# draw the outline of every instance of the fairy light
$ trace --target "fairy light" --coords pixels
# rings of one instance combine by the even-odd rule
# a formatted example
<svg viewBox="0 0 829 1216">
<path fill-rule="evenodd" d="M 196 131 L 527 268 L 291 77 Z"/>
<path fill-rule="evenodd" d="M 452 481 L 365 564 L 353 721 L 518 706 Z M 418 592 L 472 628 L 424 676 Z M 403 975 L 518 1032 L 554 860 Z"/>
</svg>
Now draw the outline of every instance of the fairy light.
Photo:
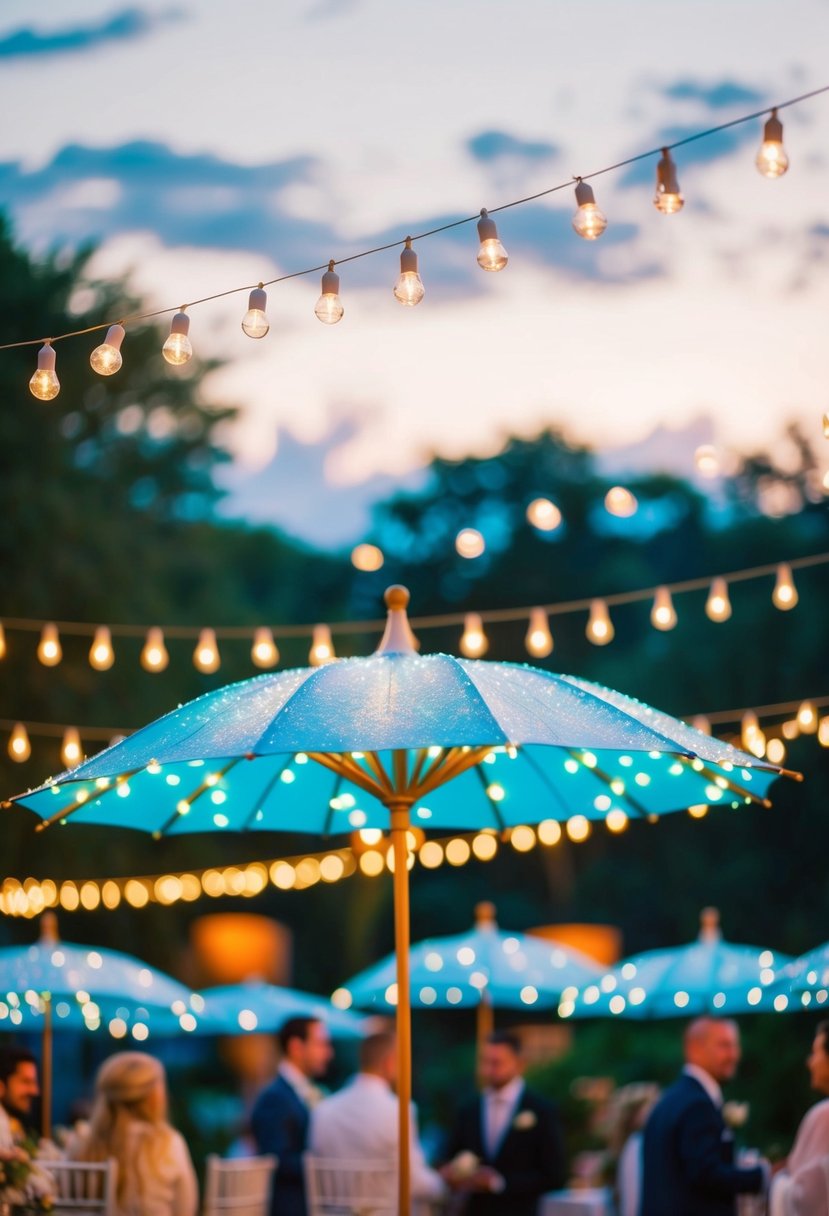
<svg viewBox="0 0 829 1216">
<path fill-rule="evenodd" d="M 741 741 L 742 745 L 746 750 L 750 750 L 753 740 L 757 737 L 759 730 L 759 721 L 756 712 L 752 710 L 748 710 L 742 715 L 741 724 Z"/>
<path fill-rule="evenodd" d="M 56 362 L 56 353 L 51 344 L 47 341 L 38 353 L 36 370 L 29 381 L 29 388 L 33 396 L 42 401 L 51 401 L 60 393 L 60 384 L 55 370 Z"/>
<path fill-rule="evenodd" d="M 721 577 L 717 577 L 712 581 L 705 607 L 706 615 L 713 621 L 719 623 L 727 621 L 731 617 L 732 610 L 726 580 Z"/>
<path fill-rule="evenodd" d="M 31 745 L 26 727 L 21 723 L 16 723 L 11 733 L 8 746 L 8 754 L 13 761 L 20 763 L 27 761 L 31 754 Z"/>
<path fill-rule="evenodd" d="M 91 352 L 90 359 L 90 365 L 95 372 L 102 376 L 109 376 L 118 372 L 122 368 L 123 359 L 120 348 L 125 336 L 124 326 L 116 324 L 108 328 L 104 341 Z"/>
<path fill-rule="evenodd" d="M 351 552 L 351 562 L 354 568 L 362 572 L 371 573 L 380 570 L 384 564 L 384 556 L 382 551 L 378 546 L 368 543 L 360 543 Z"/>
<path fill-rule="evenodd" d="M 403 306 L 412 307 L 421 302 L 425 294 L 425 289 L 418 271 L 418 260 L 417 253 L 413 250 L 411 237 L 407 237 L 404 248 L 400 256 L 400 273 L 393 289 L 394 296 Z"/>
<path fill-rule="evenodd" d="M 790 610 L 797 605 L 799 597 L 794 582 L 790 565 L 786 563 L 782 563 L 778 566 L 772 599 L 774 606 L 783 611 Z"/>
<path fill-rule="evenodd" d="M 554 641 L 549 625 L 548 614 L 541 608 L 535 608 L 531 611 L 528 628 L 525 638 L 525 645 L 528 652 L 534 657 L 541 658 L 548 656 L 554 649 Z"/>
<path fill-rule="evenodd" d="M 720 472 L 720 459 L 716 448 L 711 445 L 701 445 L 694 451 L 694 464 L 701 476 L 710 479 L 717 477 Z"/>
<path fill-rule="evenodd" d="M 638 501 L 633 493 L 625 487 L 615 486 L 609 489 L 605 495 L 604 504 L 607 512 L 617 517 L 628 518 L 635 514 L 638 508 Z"/>
<path fill-rule="evenodd" d="M 115 659 L 114 651 L 112 646 L 110 629 L 106 626 L 97 626 L 89 654 L 89 661 L 91 666 L 98 671 L 105 671 L 113 666 Z"/>
<path fill-rule="evenodd" d="M 484 207 L 480 213 L 477 228 L 480 246 L 477 258 L 478 265 L 484 270 L 490 272 L 497 272 L 505 268 L 508 262 L 508 255 L 498 236 L 497 226 Z"/>
<path fill-rule="evenodd" d="M 607 227 L 607 219 L 599 209 L 595 201 L 594 192 L 591 186 L 580 178 L 578 178 L 575 192 L 577 204 L 577 210 L 572 219 L 572 225 L 577 234 L 585 240 L 596 240 L 603 234 Z"/>
<path fill-rule="evenodd" d="M 766 755 L 768 759 L 772 764 L 780 765 L 786 760 L 786 749 L 785 744 L 781 738 L 772 738 L 768 740 L 766 751 Z"/>
<path fill-rule="evenodd" d="M 248 308 L 241 321 L 242 330 L 247 336 L 253 339 L 260 339 L 266 336 L 270 329 L 270 325 L 266 315 L 267 297 L 261 283 L 258 288 L 252 290 L 249 295 Z"/>
<path fill-rule="evenodd" d="M 483 623 L 480 615 L 476 613 L 469 613 L 465 616 L 463 633 L 460 642 L 460 650 L 466 656 L 472 658 L 480 658 L 488 651 L 489 643 L 483 628 Z"/>
<path fill-rule="evenodd" d="M 309 661 L 314 666 L 322 666 L 332 661 L 336 658 L 330 627 L 326 624 L 319 624 L 314 627 L 311 648 L 309 654 Z"/>
<path fill-rule="evenodd" d="M 263 626 L 256 629 L 254 635 L 251 650 L 251 659 L 255 666 L 265 669 L 275 667 L 279 661 L 280 655 L 271 629 Z"/>
<path fill-rule="evenodd" d="M 329 325 L 335 324 L 341 320 L 344 314 L 344 309 L 339 297 L 340 283 L 339 275 L 334 271 L 335 262 L 332 258 L 329 262 L 328 270 L 323 274 L 321 282 L 321 294 L 315 306 L 315 314 L 320 321 Z"/>
<path fill-rule="evenodd" d="M 607 604 L 604 599 L 594 599 L 591 603 L 589 617 L 586 629 L 586 635 L 588 640 L 595 645 L 607 645 L 612 641 L 615 635 L 615 630 L 610 617 Z"/>
<path fill-rule="evenodd" d="M 61 749 L 61 759 L 67 768 L 73 767 L 79 763 L 82 758 L 82 750 L 80 737 L 77 728 L 73 727 L 68 727 L 64 733 Z"/>
<path fill-rule="evenodd" d="M 217 671 L 220 665 L 220 657 L 215 632 L 212 628 L 202 628 L 196 647 L 193 654 L 193 664 L 202 673 L 211 674 Z"/>
<path fill-rule="evenodd" d="M 818 727 L 817 736 L 819 743 L 824 747 L 829 747 L 829 716 L 825 716 L 820 719 Z"/>
<path fill-rule="evenodd" d="M 169 655 L 165 645 L 163 631 L 158 627 L 151 627 L 147 633 L 145 643 L 142 649 L 140 659 L 141 664 L 144 669 L 152 673 L 159 673 L 167 668 L 169 661 Z"/>
<path fill-rule="evenodd" d="M 787 170 L 789 166 L 789 160 L 782 143 L 783 135 L 783 128 L 775 107 L 764 125 L 762 142 L 756 158 L 756 165 L 760 173 L 766 178 L 773 179 L 781 177 Z"/>
<path fill-rule="evenodd" d="M 562 513 L 558 506 L 548 498 L 540 497 L 531 501 L 526 508 L 526 518 L 531 525 L 541 531 L 554 531 L 562 524 Z"/>
<path fill-rule="evenodd" d="M 666 146 L 662 151 L 661 158 L 657 165 L 656 190 L 654 201 L 656 208 L 663 214 L 669 215 L 678 212 L 684 206 L 684 200 L 678 183 L 675 165 L 670 155 L 670 150 Z"/>
<path fill-rule="evenodd" d="M 5 659 L 7 652 L 7 647 L 5 630 L 1 622 L 0 625 L 0 660 Z"/>
<path fill-rule="evenodd" d="M 463 558 L 470 560 L 480 557 L 485 551 L 486 546 L 484 537 L 479 530 L 472 528 L 465 528 L 458 532 L 455 541 L 456 552 Z"/>
<path fill-rule="evenodd" d="M 814 734 L 818 729 L 818 723 L 816 710 L 812 702 L 807 700 L 802 702 L 797 712 L 797 724 L 802 734 Z"/>
<path fill-rule="evenodd" d="M 42 665 L 50 667 L 58 665 L 62 659 L 62 649 L 57 628 L 54 623 L 47 623 L 43 627 L 39 644 L 37 650 L 37 656 Z"/>
<path fill-rule="evenodd" d="M 660 586 L 656 592 L 650 616 L 651 623 L 657 630 L 666 631 L 673 629 L 677 623 L 677 614 L 674 607 L 670 591 L 667 586 Z"/>
<path fill-rule="evenodd" d="M 190 318 L 182 308 L 172 319 L 170 332 L 162 348 L 162 354 L 167 363 L 173 366 L 180 366 L 185 364 L 192 358 L 193 350 L 189 335 Z"/>
</svg>

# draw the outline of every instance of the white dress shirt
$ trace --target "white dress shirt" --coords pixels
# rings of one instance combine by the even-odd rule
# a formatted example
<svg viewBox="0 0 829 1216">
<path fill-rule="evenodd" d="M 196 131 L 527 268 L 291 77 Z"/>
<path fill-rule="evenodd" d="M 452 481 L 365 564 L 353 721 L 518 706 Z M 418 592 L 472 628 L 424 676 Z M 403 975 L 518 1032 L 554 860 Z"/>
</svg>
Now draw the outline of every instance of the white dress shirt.
<svg viewBox="0 0 829 1216">
<path fill-rule="evenodd" d="M 520 1102 L 524 1089 L 523 1077 L 518 1076 L 499 1089 L 489 1088 L 483 1091 L 482 1098 L 483 1141 L 489 1158 L 495 1157 L 510 1126 Z"/>
<path fill-rule="evenodd" d="M 696 1065 L 689 1063 L 684 1066 L 683 1072 L 699 1082 L 717 1109 L 721 1110 L 723 1103 L 723 1096 L 721 1088 L 717 1081 L 704 1069 Z"/>
</svg>

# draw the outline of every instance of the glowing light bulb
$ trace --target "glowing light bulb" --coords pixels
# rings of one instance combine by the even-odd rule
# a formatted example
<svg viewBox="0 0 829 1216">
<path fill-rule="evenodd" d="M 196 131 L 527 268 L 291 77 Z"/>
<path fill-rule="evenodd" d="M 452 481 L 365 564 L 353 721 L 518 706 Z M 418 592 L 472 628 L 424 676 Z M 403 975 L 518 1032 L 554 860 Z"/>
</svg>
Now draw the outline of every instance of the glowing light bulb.
<svg viewBox="0 0 829 1216">
<path fill-rule="evenodd" d="M 705 608 L 706 613 L 711 620 L 718 623 L 726 621 L 730 618 L 732 611 L 726 580 L 721 577 L 717 577 L 712 582 Z"/>
<path fill-rule="evenodd" d="M 667 587 L 662 586 L 657 589 L 650 617 L 651 622 L 654 627 L 662 631 L 672 630 L 677 624 L 677 614 L 674 607 L 670 591 Z"/>
<path fill-rule="evenodd" d="M 89 653 L 89 661 L 91 666 L 97 670 L 104 671 L 112 667 L 115 659 L 109 627 L 99 626 L 96 630 Z"/>
<path fill-rule="evenodd" d="M 261 284 L 257 288 L 252 290 L 249 295 L 248 308 L 242 319 L 241 326 L 245 334 L 252 339 L 262 339 L 269 331 L 270 326 L 265 312 L 267 301 L 267 296 Z"/>
<path fill-rule="evenodd" d="M 819 743 L 825 747 L 829 747 L 829 716 L 825 716 L 820 719 L 817 733 Z"/>
<path fill-rule="evenodd" d="M 279 661 L 279 651 L 274 639 L 272 631 L 267 627 L 260 627 L 255 630 L 251 652 L 252 663 L 260 668 L 273 668 Z"/>
<path fill-rule="evenodd" d="M 777 570 L 775 587 L 772 596 L 773 605 L 784 612 L 797 606 L 799 596 L 794 583 L 790 565 L 786 563 L 781 563 Z"/>
<path fill-rule="evenodd" d="M 483 628 L 482 617 L 476 613 L 467 613 L 464 620 L 464 630 L 460 642 L 460 650 L 466 656 L 472 658 L 480 658 L 488 649 L 489 643 Z"/>
<path fill-rule="evenodd" d="M 155 673 L 165 670 L 169 662 L 169 655 L 165 646 L 163 631 L 158 627 L 151 627 L 147 633 L 145 643 L 141 652 L 140 661 L 145 670 Z"/>
<path fill-rule="evenodd" d="M 562 513 L 556 504 L 546 498 L 540 497 L 529 503 L 526 510 L 526 518 L 532 526 L 542 531 L 552 531 L 558 528 L 562 522 Z"/>
<path fill-rule="evenodd" d="M 694 462 L 698 472 L 705 478 L 714 478 L 718 476 L 720 471 L 720 463 L 719 456 L 715 447 L 711 445 L 701 445 L 694 451 Z"/>
<path fill-rule="evenodd" d="M 95 372 L 103 376 L 109 376 L 120 370 L 123 361 L 120 349 L 125 333 L 123 326 L 118 324 L 108 327 L 104 342 L 95 348 L 90 355 L 90 365 Z"/>
<path fill-rule="evenodd" d="M 668 148 L 663 148 L 661 158 L 657 165 L 657 177 L 654 204 L 661 213 L 668 215 L 678 212 L 684 206 L 684 199 L 680 191 L 675 165 L 670 155 Z"/>
<path fill-rule="evenodd" d="M 535 608 L 531 611 L 528 630 L 525 639 L 525 644 L 528 652 L 535 657 L 545 657 L 551 653 L 554 647 L 553 637 L 550 630 L 547 613 L 542 608 Z"/>
<path fill-rule="evenodd" d="M 400 273 L 393 290 L 393 294 L 398 301 L 405 306 L 412 307 L 418 304 L 423 298 L 425 294 L 425 289 L 418 271 L 418 262 L 417 255 L 413 249 L 411 237 L 407 237 L 404 248 L 400 256 Z"/>
<path fill-rule="evenodd" d="M 202 628 L 193 656 L 194 666 L 204 674 L 213 674 L 220 666 L 220 659 L 215 632 L 212 628 Z"/>
<path fill-rule="evenodd" d="M 742 715 L 741 724 L 741 745 L 747 750 L 751 750 L 752 743 L 759 733 L 759 721 L 756 713 L 752 710 L 748 710 Z"/>
<path fill-rule="evenodd" d="M 773 738 L 768 741 L 766 750 L 766 754 L 769 761 L 778 765 L 782 764 L 786 757 L 786 747 L 782 740 L 778 738 Z"/>
<path fill-rule="evenodd" d="M 477 257 L 478 264 L 484 271 L 495 272 L 502 270 L 508 263 L 508 254 L 498 237 L 496 224 L 489 216 L 487 210 L 483 208 L 477 226 L 479 239 L 481 243 Z"/>
<path fill-rule="evenodd" d="M 759 171 L 762 175 L 770 179 L 779 178 L 788 170 L 789 160 L 782 143 L 783 133 L 782 124 L 777 116 L 777 110 L 773 109 L 764 127 L 762 144 L 756 158 L 756 164 Z"/>
<path fill-rule="evenodd" d="M 609 514 L 622 518 L 626 518 L 635 514 L 638 509 L 638 501 L 635 495 L 625 487 L 619 486 L 614 486 L 605 494 L 604 505 Z"/>
<path fill-rule="evenodd" d="M 578 208 L 572 219 L 572 225 L 577 234 L 584 239 L 595 240 L 603 234 L 607 227 L 607 220 L 596 204 L 592 186 L 577 178 L 576 197 Z"/>
<path fill-rule="evenodd" d="M 456 536 L 455 545 L 457 553 L 462 557 L 468 559 L 474 559 L 481 556 L 484 552 L 486 547 L 484 537 L 477 529 L 469 528 L 464 528 Z"/>
<path fill-rule="evenodd" d="M 64 732 L 61 750 L 61 759 L 68 769 L 79 763 L 82 757 L 82 752 L 81 743 L 78 730 L 73 727 L 68 727 Z"/>
<path fill-rule="evenodd" d="M 10 757 L 14 762 L 22 763 L 29 759 L 31 752 L 31 746 L 28 734 L 25 727 L 22 723 L 18 723 L 14 726 L 9 740 L 8 751 Z"/>
<path fill-rule="evenodd" d="M 62 658 L 62 649 L 56 624 L 48 623 L 43 628 L 37 651 L 37 657 L 42 664 L 49 667 L 58 665 Z"/>
<path fill-rule="evenodd" d="M 336 656 L 330 629 L 327 624 L 319 624 L 314 627 L 312 638 L 312 643 L 309 655 L 309 660 L 313 666 L 321 666 L 334 660 Z"/>
<path fill-rule="evenodd" d="M 814 734 L 818 728 L 818 720 L 816 711 L 814 705 L 809 701 L 803 701 L 797 712 L 797 721 L 799 729 L 804 734 Z"/>
<path fill-rule="evenodd" d="M 384 561 L 384 556 L 380 548 L 372 544 L 366 543 L 361 543 L 352 550 L 351 557 L 352 565 L 361 572 L 375 572 L 382 568 Z"/>
<path fill-rule="evenodd" d="M 162 348 L 162 355 L 169 364 L 176 366 L 185 365 L 192 357 L 193 351 L 189 336 L 190 319 L 183 309 L 174 315 L 171 325 L 170 333 Z"/>
<path fill-rule="evenodd" d="M 7 651 L 7 647 L 5 633 L 2 623 L 0 623 L 0 660 L 6 657 Z"/>
<path fill-rule="evenodd" d="M 326 324 L 334 324 L 340 321 L 344 314 L 344 309 L 339 297 L 340 282 L 339 277 L 334 271 L 335 261 L 331 259 L 328 270 L 323 274 L 321 282 L 321 294 L 315 307 L 315 314 L 320 321 Z"/>
<path fill-rule="evenodd" d="M 591 603 L 588 623 L 586 629 L 586 635 L 589 641 L 596 645 L 605 645 L 610 643 L 615 635 L 615 630 L 609 615 L 607 604 L 604 599 L 594 599 Z"/>
<path fill-rule="evenodd" d="M 37 369 L 29 381 L 29 387 L 33 396 L 40 400 L 51 401 L 57 396 L 60 390 L 60 384 L 55 371 L 56 359 L 56 352 L 48 341 L 38 352 Z"/>
</svg>

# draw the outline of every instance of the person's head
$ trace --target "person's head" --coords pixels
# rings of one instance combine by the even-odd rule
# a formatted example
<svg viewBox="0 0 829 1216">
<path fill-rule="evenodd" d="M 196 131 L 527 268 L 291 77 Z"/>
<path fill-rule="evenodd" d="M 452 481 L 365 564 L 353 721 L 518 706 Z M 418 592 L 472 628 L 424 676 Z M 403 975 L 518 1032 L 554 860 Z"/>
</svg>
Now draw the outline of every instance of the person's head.
<svg viewBox="0 0 829 1216">
<path fill-rule="evenodd" d="M 684 1037 L 684 1053 L 686 1062 L 701 1068 L 720 1084 L 733 1078 L 739 1064 L 741 1053 L 739 1031 L 735 1022 L 729 1019 L 704 1016 L 697 1018 L 687 1026 Z"/>
<path fill-rule="evenodd" d="M 481 1082 L 485 1088 L 500 1089 L 524 1073 L 524 1062 L 520 1038 L 515 1034 L 505 1031 L 491 1033 L 486 1039 L 480 1052 L 479 1065 L 479 1074 Z"/>
<path fill-rule="evenodd" d="M 38 1070 L 36 1056 L 22 1048 L 8 1047 L 0 1051 L 0 1102 L 8 1113 L 24 1122 L 30 1118 L 34 1102 L 39 1096 Z"/>
<path fill-rule="evenodd" d="M 823 1021 L 817 1026 L 810 1054 L 807 1061 L 812 1088 L 822 1093 L 829 1095 L 829 1021 Z"/>
<path fill-rule="evenodd" d="M 118 1052 L 104 1061 L 97 1073 L 95 1087 L 96 1096 L 93 1119 L 98 1115 L 105 1115 L 109 1122 L 125 1117 L 149 1123 L 161 1123 L 166 1119 L 167 1109 L 166 1077 L 162 1063 L 146 1052 Z"/>
<path fill-rule="evenodd" d="M 289 1062 L 309 1079 L 321 1078 L 326 1072 L 333 1053 L 329 1032 L 324 1022 L 312 1017 L 295 1017 L 287 1020 L 280 1029 L 278 1039 L 283 1059 Z"/>
<path fill-rule="evenodd" d="M 393 1086 L 397 1082 L 398 1066 L 396 1036 L 391 1032 L 380 1032 L 368 1036 L 361 1041 L 359 1052 L 359 1064 L 361 1072 L 380 1077 Z"/>
</svg>

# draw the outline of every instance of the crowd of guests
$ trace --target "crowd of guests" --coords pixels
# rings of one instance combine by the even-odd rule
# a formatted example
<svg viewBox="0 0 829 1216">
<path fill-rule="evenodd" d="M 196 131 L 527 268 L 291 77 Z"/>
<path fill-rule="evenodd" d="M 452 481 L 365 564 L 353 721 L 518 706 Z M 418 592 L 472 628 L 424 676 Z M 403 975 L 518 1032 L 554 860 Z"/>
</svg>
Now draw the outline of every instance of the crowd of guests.
<svg viewBox="0 0 829 1216">
<path fill-rule="evenodd" d="M 741 1056 L 737 1024 L 727 1019 L 704 1017 L 691 1022 L 684 1034 L 685 1064 L 677 1081 L 646 1109 L 641 1106 L 619 1158 L 617 1197 L 620 1216 L 738 1216 L 769 1211 L 770 1216 L 829 1216 L 829 1021 L 818 1025 L 807 1064 L 813 1089 L 826 1096 L 806 1113 L 787 1160 L 776 1164 L 735 1153 L 733 1134 L 723 1116 L 722 1086 L 734 1077 Z M 565 1184 L 566 1162 L 561 1124 L 555 1105 L 526 1086 L 520 1040 L 509 1033 L 495 1033 L 484 1044 L 479 1058 L 480 1093 L 459 1109 L 441 1163 L 433 1169 L 420 1145 L 416 1116 L 412 1111 L 410 1153 L 413 1200 L 466 1216 L 535 1216 L 542 1195 Z M 341 1090 L 327 1096 L 319 1086 L 332 1060 L 332 1044 L 323 1021 L 294 1017 L 280 1030 L 281 1062 L 275 1079 L 257 1098 L 250 1122 L 257 1151 L 278 1158 L 272 1193 L 271 1216 L 307 1216 L 304 1163 L 306 1153 L 325 1159 L 397 1162 L 396 1041 L 391 1033 L 373 1034 L 361 1041 L 359 1071 Z M 98 1071 L 90 1117 L 67 1144 L 67 1154 L 78 1161 L 116 1160 L 118 1216 L 196 1216 L 199 1192 L 187 1144 L 168 1121 L 166 1078 L 160 1061 L 143 1052 L 119 1052 L 108 1058 Z M 37 1061 L 28 1051 L 12 1048 L 0 1052 L 0 1155 L 36 1136 L 31 1125 L 39 1091 Z"/>
</svg>

